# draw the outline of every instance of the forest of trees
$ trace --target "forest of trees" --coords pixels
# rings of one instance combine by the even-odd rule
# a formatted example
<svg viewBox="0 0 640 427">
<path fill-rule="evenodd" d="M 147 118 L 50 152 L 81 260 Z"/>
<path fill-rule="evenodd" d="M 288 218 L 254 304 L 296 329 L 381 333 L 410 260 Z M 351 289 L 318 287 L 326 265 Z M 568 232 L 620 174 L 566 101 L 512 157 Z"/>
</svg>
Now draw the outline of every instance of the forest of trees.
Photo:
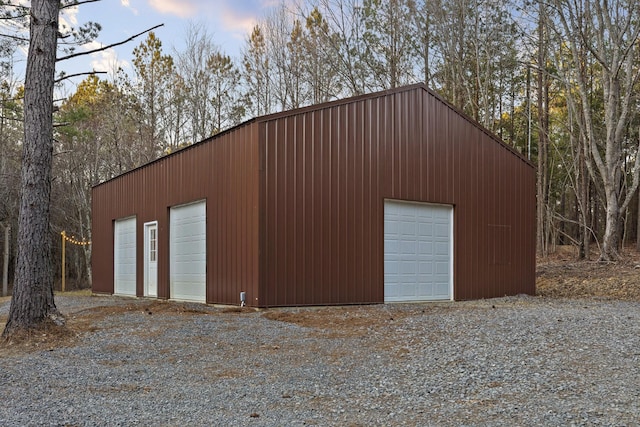
<svg viewBox="0 0 640 427">
<path fill-rule="evenodd" d="M 310 0 L 293 5 L 289 0 L 276 7 L 248 33 L 241 53 L 233 58 L 216 41 L 213 32 L 204 23 L 188 25 L 178 51 L 152 33 L 131 50 L 133 71 L 87 75 L 73 87 L 72 93 L 55 102 L 51 224 L 51 237 L 55 253 L 60 253 L 60 231 L 81 240 L 91 240 L 91 186 L 229 128 L 251 117 L 413 83 L 422 82 L 529 158 L 538 168 L 538 254 L 545 257 L 558 244 L 574 244 L 581 259 L 617 260 L 626 246 L 640 247 L 638 182 L 640 175 L 640 81 L 640 2 L 633 0 Z M 8 6 L 0 2 L 0 158 L 0 242 L 4 242 L 6 229 L 17 230 L 23 126 L 23 81 L 14 64 L 25 41 L 18 25 L 4 24 Z M 68 273 L 78 283 L 89 285 L 91 246 L 67 246 Z M 15 257 L 15 232 L 11 236 L 10 261 Z M 69 88 L 69 80 L 61 75 L 59 84 Z"/>
</svg>

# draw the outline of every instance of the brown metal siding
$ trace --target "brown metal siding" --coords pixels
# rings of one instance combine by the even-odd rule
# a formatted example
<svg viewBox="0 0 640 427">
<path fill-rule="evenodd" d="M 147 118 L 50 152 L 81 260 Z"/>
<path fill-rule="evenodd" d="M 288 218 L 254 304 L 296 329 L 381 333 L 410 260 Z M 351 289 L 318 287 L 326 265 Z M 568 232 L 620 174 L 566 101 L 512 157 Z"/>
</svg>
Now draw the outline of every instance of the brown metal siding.
<svg viewBox="0 0 640 427">
<path fill-rule="evenodd" d="M 418 86 L 265 118 L 259 123 L 263 161 L 261 207 L 264 216 L 261 233 L 264 256 L 262 267 L 262 305 L 280 305 L 370 303 L 383 302 L 383 212 L 385 199 L 398 199 L 454 205 L 454 298 L 458 300 L 534 292 L 535 268 L 535 174 L 532 166 L 440 99 Z"/>
<path fill-rule="evenodd" d="M 384 199 L 410 200 L 454 205 L 454 298 L 458 300 L 534 292 L 535 268 L 535 174 L 532 166 L 469 120 L 419 85 L 261 118 L 93 188 L 93 261 L 94 292 L 113 292 L 113 220 L 136 214 L 138 238 L 138 295 L 143 295 L 143 223 L 158 220 L 159 240 L 158 291 L 161 298 L 169 297 L 169 207 L 202 199 L 207 200 L 207 302 L 238 303 L 239 291 L 246 291 L 250 306 L 367 303 L 383 302 Z"/>
<path fill-rule="evenodd" d="M 158 294 L 160 298 L 169 298 L 169 207 L 205 199 L 207 204 L 207 303 L 239 303 L 239 293 L 246 290 L 248 304 L 259 305 L 258 294 L 259 170 L 257 125 L 252 122 L 219 136 L 166 157 L 93 188 L 93 291 L 98 292 L 113 293 L 113 221 L 119 218 L 137 215 L 137 295 L 143 295 L 143 231 L 145 222 L 158 220 Z"/>
</svg>

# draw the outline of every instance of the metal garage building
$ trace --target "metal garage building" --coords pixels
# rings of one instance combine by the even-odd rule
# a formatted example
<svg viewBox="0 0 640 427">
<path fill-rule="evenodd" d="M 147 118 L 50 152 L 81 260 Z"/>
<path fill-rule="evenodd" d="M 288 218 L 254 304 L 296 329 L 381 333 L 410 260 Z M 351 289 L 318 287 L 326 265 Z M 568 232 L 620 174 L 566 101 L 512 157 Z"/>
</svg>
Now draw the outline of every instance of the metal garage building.
<svg viewBox="0 0 640 427">
<path fill-rule="evenodd" d="M 420 84 L 253 119 L 225 132 L 93 187 L 93 292 L 238 305 L 241 292 L 245 292 L 249 306 L 319 305 L 484 298 L 535 292 L 535 170 L 527 160 Z"/>
</svg>

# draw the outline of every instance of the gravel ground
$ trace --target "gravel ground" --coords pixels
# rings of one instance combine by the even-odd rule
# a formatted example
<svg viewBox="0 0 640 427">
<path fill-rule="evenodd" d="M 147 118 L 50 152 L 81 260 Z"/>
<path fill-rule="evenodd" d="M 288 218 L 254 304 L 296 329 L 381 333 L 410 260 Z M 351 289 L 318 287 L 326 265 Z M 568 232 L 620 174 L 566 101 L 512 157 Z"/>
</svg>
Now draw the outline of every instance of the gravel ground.
<svg viewBox="0 0 640 427">
<path fill-rule="evenodd" d="M 58 307 L 69 316 L 69 323 L 85 325 L 77 341 L 67 346 L 24 352 L 0 351 L 0 426 L 54 425 L 59 426 L 119 425 L 340 426 L 475 426 L 479 425 L 538 426 L 600 425 L 633 426 L 640 424 L 640 302 L 585 299 L 552 299 L 540 297 L 518 297 L 440 304 L 409 304 L 232 312 L 216 307 L 103 297 L 57 297 Z M 0 306 L 0 317 L 7 316 L 8 302 Z"/>
</svg>

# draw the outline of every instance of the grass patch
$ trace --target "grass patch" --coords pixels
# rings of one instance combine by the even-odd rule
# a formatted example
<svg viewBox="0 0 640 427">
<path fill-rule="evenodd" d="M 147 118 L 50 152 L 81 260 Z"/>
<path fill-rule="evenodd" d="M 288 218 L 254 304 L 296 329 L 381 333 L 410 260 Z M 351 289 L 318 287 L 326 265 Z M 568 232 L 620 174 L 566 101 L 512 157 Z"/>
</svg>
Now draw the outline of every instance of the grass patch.
<svg viewBox="0 0 640 427">
<path fill-rule="evenodd" d="M 63 292 L 59 291 L 54 292 L 55 296 L 84 296 L 88 297 L 93 296 L 91 289 L 87 288 L 88 289 L 83 289 L 68 291 Z"/>
</svg>

